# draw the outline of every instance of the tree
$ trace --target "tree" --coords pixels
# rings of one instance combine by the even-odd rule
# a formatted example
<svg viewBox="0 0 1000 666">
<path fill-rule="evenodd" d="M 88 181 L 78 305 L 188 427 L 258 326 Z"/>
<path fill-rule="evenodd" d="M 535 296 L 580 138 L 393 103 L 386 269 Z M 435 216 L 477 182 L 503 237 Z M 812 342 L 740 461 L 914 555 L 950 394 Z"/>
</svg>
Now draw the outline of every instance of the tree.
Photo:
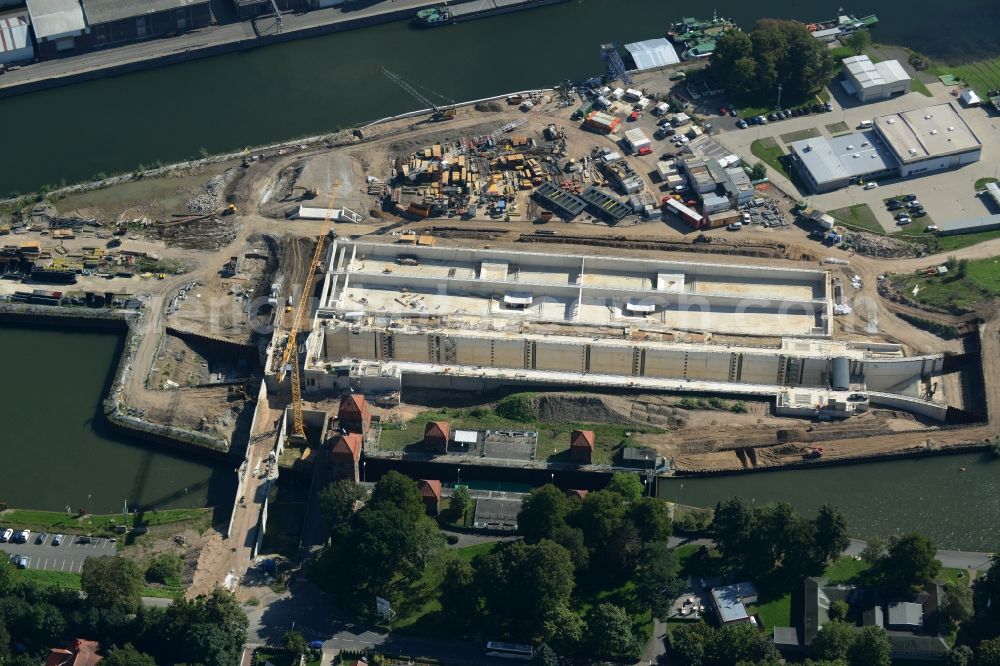
<svg viewBox="0 0 1000 666">
<path fill-rule="evenodd" d="M 0 664 L 7 664 L 11 657 L 11 652 L 10 647 L 11 637 L 9 632 L 6 627 L 5 623 L 0 618 Z"/>
<path fill-rule="evenodd" d="M 847 520 L 843 513 L 837 508 L 829 504 L 824 504 L 820 508 L 816 518 L 813 522 L 815 529 L 815 557 L 818 562 L 824 563 L 839 556 L 848 546 L 850 542 L 847 530 Z"/>
<path fill-rule="evenodd" d="M 633 473 L 620 472 L 616 472 L 605 489 L 619 495 L 628 503 L 636 502 L 642 498 L 644 494 L 644 486 L 638 475 Z"/>
<path fill-rule="evenodd" d="M 426 514 L 425 508 L 416 483 L 408 477 L 396 471 L 390 471 L 377 482 L 373 489 L 369 504 L 373 508 L 388 506 L 394 507 L 400 512 L 408 523 L 413 524 Z"/>
<path fill-rule="evenodd" d="M 618 606 L 608 603 L 602 603 L 590 610 L 587 615 L 587 625 L 592 650 L 595 655 L 608 658 L 623 657 L 631 655 L 635 651 L 636 642 L 632 633 L 631 621 L 625 610 Z"/>
<path fill-rule="evenodd" d="M 665 542 L 652 542 L 643 549 L 635 579 L 636 587 L 636 595 L 639 601 L 651 609 L 653 616 L 663 619 L 667 617 L 673 600 L 680 592 L 683 583 L 679 576 L 680 566 L 674 553 Z"/>
<path fill-rule="evenodd" d="M 560 604 L 551 609 L 546 615 L 542 625 L 542 635 L 545 641 L 558 648 L 560 652 L 575 652 L 580 646 L 583 640 L 586 629 L 585 623 L 574 611 L 564 604 Z"/>
<path fill-rule="evenodd" d="M 847 661 L 850 666 L 891 666 L 891 646 L 886 636 L 885 630 L 881 627 L 870 625 L 862 628 L 856 635 L 847 655 Z"/>
<path fill-rule="evenodd" d="M 843 44 L 850 49 L 857 55 L 862 54 L 867 48 L 871 46 L 872 42 L 871 33 L 867 30 L 859 29 L 842 40 Z"/>
<path fill-rule="evenodd" d="M 586 546 L 582 530 L 567 525 L 563 525 L 556 528 L 551 537 L 551 540 L 564 547 L 569 553 L 576 571 L 580 571 L 586 568 L 589 562 L 589 552 Z"/>
<path fill-rule="evenodd" d="M 1000 666 L 1000 638 L 995 638 L 990 640 L 985 640 L 980 643 L 976 651 L 976 666 Z"/>
<path fill-rule="evenodd" d="M 472 504 L 472 499 L 468 489 L 464 486 L 459 486 L 454 489 L 450 498 L 450 508 L 457 517 L 463 517 Z"/>
<path fill-rule="evenodd" d="M 860 554 L 861 559 L 868 564 L 873 566 L 879 563 L 880 559 L 885 556 L 886 550 L 885 543 L 877 537 L 872 537 L 867 543 L 865 547 Z"/>
<path fill-rule="evenodd" d="M 547 484 L 533 490 L 522 499 L 522 505 L 518 515 L 518 529 L 528 543 L 536 543 L 542 539 L 551 538 L 556 529 L 565 524 L 565 519 L 571 508 L 568 498 L 555 485 Z"/>
<path fill-rule="evenodd" d="M 975 656 L 971 648 L 965 645 L 959 645 L 951 649 L 945 656 L 942 662 L 944 666 L 974 666 Z"/>
<path fill-rule="evenodd" d="M 702 664 L 708 642 L 714 631 L 711 627 L 702 621 L 681 625 L 670 634 L 670 647 L 672 655 L 682 664 L 693 666 L 698 666 Z"/>
<path fill-rule="evenodd" d="M 335 542 L 345 538 L 350 529 L 356 503 L 364 499 L 366 494 L 363 486 L 355 483 L 350 479 L 342 479 L 327 485 L 320 493 L 319 500 L 321 511 L 330 533 Z"/>
<path fill-rule="evenodd" d="M 814 658 L 825 660 L 846 660 L 849 651 L 855 640 L 855 630 L 845 622 L 837 620 L 832 620 L 824 624 L 811 645 L 811 653 Z"/>
<path fill-rule="evenodd" d="M 749 172 L 749 176 L 753 181 L 765 179 L 767 175 L 765 163 L 759 161 L 750 166 Z"/>
<path fill-rule="evenodd" d="M 134 561 L 121 557 L 89 557 L 85 559 L 81 572 L 81 590 L 86 594 L 88 605 L 99 608 L 119 607 L 126 609 L 134 609 L 139 605 L 142 582 L 142 577 Z"/>
<path fill-rule="evenodd" d="M 838 599 L 830 603 L 828 614 L 830 620 L 838 620 L 842 621 L 846 620 L 849 610 L 849 605 L 844 601 Z"/>
<path fill-rule="evenodd" d="M 167 584 L 168 582 L 177 580 L 181 576 L 182 562 L 180 557 L 169 553 L 162 553 L 153 557 L 145 572 L 145 579 L 150 582 Z"/>
<path fill-rule="evenodd" d="M 605 490 L 588 493 L 573 518 L 575 525 L 582 529 L 586 543 L 592 554 L 600 559 L 607 555 L 607 549 L 612 537 L 623 521 L 625 514 L 625 505 L 621 496 L 617 493 Z"/>
<path fill-rule="evenodd" d="M 453 558 L 446 564 L 444 577 L 440 585 L 440 599 L 443 613 L 448 619 L 452 626 L 468 627 L 478 611 L 478 597 L 475 590 L 475 572 L 471 564 L 465 560 Z"/>
<path fill-rule="evenodd" d="M 602 545 L 599 551 L 601 555 L 601 564 L 613 568 L 607 573 L 627 578 L 633 573 L 638 562 L 643 543 L 638 530 L 630 519 L 625 519 L 613 532 L 609 541 Z"/>
<path fill-rule="evenodd" d="M 0 557 L 0 596 L 4 596 L 8 594 L 14 589 L 15 583 L 15 570 L 8 557 Z"/>
<path fill-rule="evenodd" d="M 882 581 L 886 586 L 899 591 L 906 591 L 921 585 L 937 576 L 941 568 L 941 563 L 936 558 L 936 547 L 928 538 L 918 533 L 910 533 L 904 535 L 891 545 L 887 554 L 880 563 Z"/>
<path fill-rule="evenodd" d="M 545 643 L 542 643 L 535 652 L 531 662 L 535 666 L 559 666 L 559 658 L 555 651 Z"/>
<path fill-rule="evenodd" d="M 131 643 L 127 643 L 122 647 L 113 649 L 102 661 L 102 666 L 156 666 L 156 662 L 153 657 L 136 649 Z"/>
<path fill-rule="evenodd" d="M 296 630 L 290 630 L 285 632 L 282 638 L 282 647 L 296 656 L 302 656 L 308 649 L 308 644 L 304 635 L 300 632 Z"/>
<path fill-rule="evenodd" d="M 958 624 L 968 621 L 973 618 L 973 601 L 972 590 L 966 585 L 953 581 L 949 581 L 944 586 L 944 592 L 940 610 L 951 623 Z"/>
<path fill-rule="evenodd" d="M 671 535 L 671 523 L 666 502 L 650 497 L 642 497 L 631 505 L 628 514 L 629 519 L 634 524 L 643 543 L 648 543 L 656 541 L 663 541 Z"/>
<path fill-rule="evenodd" d="M 747 550 L 756 527 L 756 515 L 748 503 L 741 497 L 732 497 L 717 504 L 713 520 L 712 527 L 716 542 L 723 557 L 731 562 L 738 562 Z"/>
<path fill-rule="evenodd" d="M 768 662 L 777 659 L 778 654 L 771 638 L 766 634 L 757 630 L 753 625 L 746 623 L 723 626 L 713 633 L 706 646 L 704 665 L 709 666 L 728 666 L 739 662 L 751 663 Z"/>
<path fill-rule="evenodd" d="M 209 596 L 200 596 L 193 600 L 178 600 L 169 606 L 150 633 L 160 648 L 151 652 L 164 663 L 198 663 L 207 666 L 225 666 L 238 663 L 246 641 L 248 622 L 247 618 L 233 594 L 217 587 Z"/>
</svg>

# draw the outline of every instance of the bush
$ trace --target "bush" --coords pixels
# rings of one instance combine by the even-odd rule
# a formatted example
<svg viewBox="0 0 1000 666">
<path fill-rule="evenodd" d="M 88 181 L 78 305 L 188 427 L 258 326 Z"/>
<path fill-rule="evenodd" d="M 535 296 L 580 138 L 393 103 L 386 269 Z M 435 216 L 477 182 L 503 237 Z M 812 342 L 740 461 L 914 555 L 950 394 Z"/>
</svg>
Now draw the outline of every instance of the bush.
<svg viewBox="0 0 1000 666">
<path fill-rule="evenodd" d="M 175 555 L 164 553 L 156 556 L 152 559 L 145 572 L 145 579 L 149 582 L 165 584 L 175 583 L 180 576 L 182 567 L 181 557 Z"/>
<path fill-rule="evenodd" d="M 446 540 L 449 545 L 456 545 L 459 541 L 459 536 L 450 533 L 445 535 Z"/>
<path fill-rule="evenodd" d="M 747 405 L 744 402 L 741 401 L 733 403 L 729 408 L 732 413 L 747 413 L 748 411 Z"/>
<path fill-rule="evenodd" d="M 537 406 L 532 396 L 528 394 L 515 394 L 503 398 L 498 404 L 496 410 L 497 415 L 503 418 L 524 423 L 532 422 L 538 420 L 538 413 Z"/>
<path fill-rule="evenodd" d="M 689 410 L 694 410 L 699 408 L 698 401 L 692 398 L 684 397 L 686 398 L 682 398 L 678 406 L 682 409 Z"/>
</svg>

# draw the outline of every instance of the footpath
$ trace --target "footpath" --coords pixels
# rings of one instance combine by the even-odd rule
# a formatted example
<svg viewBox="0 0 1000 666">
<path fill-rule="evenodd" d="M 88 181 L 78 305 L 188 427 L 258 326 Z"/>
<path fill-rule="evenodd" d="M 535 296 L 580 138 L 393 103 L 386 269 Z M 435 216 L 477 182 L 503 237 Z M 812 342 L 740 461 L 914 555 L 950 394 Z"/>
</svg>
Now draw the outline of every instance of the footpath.
<svg viewBox="0 0 1000 666">
<path fill-rule="evenodd" d="M 275 17 L 269 16 L 238 22 L 211 26 L 173 37 L 110 48 L 27 65 L 0 76 L 0 98 L 68 84 L 242 50 L 329 33 L 349 30 L 412 17 L 420 9 L 440 4 L 431 0 L 383 0 L 355 10 L 345 11 L 339 7 L 316 10 L 301 14 L 283 13 L 280 30 Z"/>
</svg>

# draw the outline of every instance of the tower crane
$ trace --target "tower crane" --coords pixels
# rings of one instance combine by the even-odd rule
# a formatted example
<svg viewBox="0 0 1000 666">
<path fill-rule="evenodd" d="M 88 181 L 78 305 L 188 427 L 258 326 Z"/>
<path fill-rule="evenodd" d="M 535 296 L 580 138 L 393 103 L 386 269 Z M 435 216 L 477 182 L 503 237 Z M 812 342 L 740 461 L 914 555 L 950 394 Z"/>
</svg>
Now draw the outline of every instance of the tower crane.
<svg viewBox="0 0 1000 666">
<path fill-rule="evenodd" d="M 297 307 L 295 311 L 287 342 L 282 356 L 278 378 L 280 383 L 285 380 L 289 366 L 292 374 L 291 381 L 291 398 L 293 413 L 293 423 L 291 437 L 305 439 L 300 369 L 297 353 L 297 336 L 309 304 L 313 289 L 316 271 L 319 264 L 330 229 L 339 181 L 334 181 L 333 192 L 328 205 L 322 230 L 317 240 L 315 248 Z"/>
<path fill-rule="evenodd" d="M 379 68 L 380 73 L 405 91 L 417 100 L 431 108 L 434 112 L 432 118 L 433 121 L 445 120 L 454 118 L 456 114 L 453 101 L 451 105 L 440 107 L 433 102 L 425 95 L 418 91 L 414 86 L 398 75 L 383 67 Z M 433 93 L 444 99 L 449 99 L 438 93 Z"/>
</svg>

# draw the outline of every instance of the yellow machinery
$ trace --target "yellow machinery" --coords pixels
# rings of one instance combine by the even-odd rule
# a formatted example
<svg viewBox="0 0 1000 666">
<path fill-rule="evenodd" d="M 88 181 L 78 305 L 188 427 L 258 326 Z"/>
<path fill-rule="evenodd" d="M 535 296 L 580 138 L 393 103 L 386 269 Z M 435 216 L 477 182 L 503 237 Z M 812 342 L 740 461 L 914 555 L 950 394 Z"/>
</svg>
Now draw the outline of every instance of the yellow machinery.
<svg viewBox="0 0 1000 666">
<path fill-rule="evenodd" d="M 292 370 L 291 385 L 291 396 L 293 415 L 292 437 L 304 440 L 305 436 L 301 390 L 301 379 L 297 353 L 297 336 L 311 299 L 316 271 L 321 259 L 327 237 L 330 230 L 336 191 L 340 185 L 339 181 L 333 183 L 333 192 L 327 210 L 322 230 L 317 240 L 315 249 L 304 284 L 301 296 L 294 315 L 287 342 L 282 357 L 278 379 L 283 382 L 290 364 Z"/>
</svg>

